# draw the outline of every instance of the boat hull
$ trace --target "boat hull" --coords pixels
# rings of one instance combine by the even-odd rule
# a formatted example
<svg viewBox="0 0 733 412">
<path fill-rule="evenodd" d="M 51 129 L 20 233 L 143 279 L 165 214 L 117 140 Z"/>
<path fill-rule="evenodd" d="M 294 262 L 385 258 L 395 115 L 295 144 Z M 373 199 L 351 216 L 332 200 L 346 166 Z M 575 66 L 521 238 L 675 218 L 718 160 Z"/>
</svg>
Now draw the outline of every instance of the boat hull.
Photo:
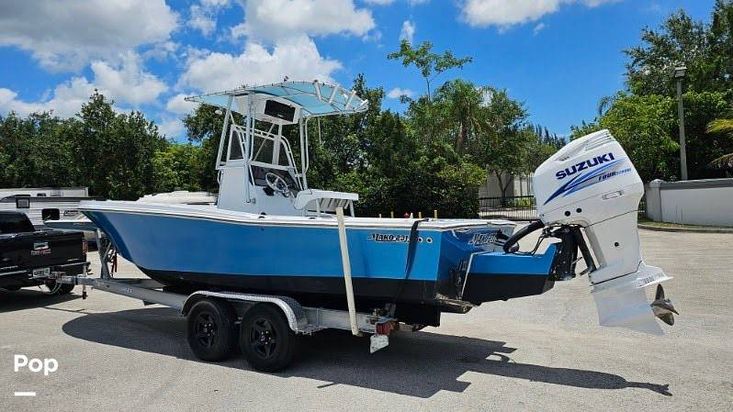
<svg viewBox="0 0 733 412">
<path fill-rule="evenodd" d="M 107 204 L 106 209 L 85 207 L 84 212 L 111 240 L 120 254 L 140 268 L 147 276 L 185 292 L 203 289 L 278 294 L 294 297 L 304 304 L 338 308 L 345 306 L 345 290 L 337 226 L 334 219 L 314 219 L 240 218 L 233 213 L 202 212 L 184 207 L 112 210 L 108 205 L 116 202 L 99 202 Z M 358 308 L 369 310 L 387 303 L 397 303 L 399 319 L 426 324 L 437 324 L 440 311 L 467 311 L 471 304 L 458 304 L 464 287 L 466 265 L 472 254 L 500 250 L 498 240 L 511 235 L 515 226 L 509 222 L 473 222 L 462 224 L 438 224 L 434 222 L 420 222 L 414 236 L 414 248 L 409 247 L 413 220 L 399 226 L 389 219 L 371 219 L 349 218 L 346 229 L 354 289 Z M 521 296 L 538 293 L 538 277 L 516 275 L 511 278 L 512 288 L 521 289 Z M 491 288 L 494 281 L 499 285 L 507 279 L 483 277 L 482 287 Z M 405 265 L 411 252 L 413 261 L 408 270 Z"/>
</svg>

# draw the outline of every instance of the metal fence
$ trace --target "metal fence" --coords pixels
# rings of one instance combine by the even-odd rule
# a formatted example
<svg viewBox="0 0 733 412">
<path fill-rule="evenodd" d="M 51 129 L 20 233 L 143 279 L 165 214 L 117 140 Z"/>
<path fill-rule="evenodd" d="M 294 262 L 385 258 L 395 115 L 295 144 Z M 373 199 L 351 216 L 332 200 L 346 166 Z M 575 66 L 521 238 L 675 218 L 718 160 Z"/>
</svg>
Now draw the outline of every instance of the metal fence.
<svg viewBox="0 0 733 412">
<path fill-rule="evenodd" d="M 638 217 L 641 218 L 646 218 L 646 195 L 644 195 L 641 199 L 639 204 L 638 207 Z"/>
<path fill-rule="evenodd" d="M 499 197 L 483 197 L 479 198 L 479 216 L 482 218 L 501 218 L 511 220 L 532 220 L 539 219 L 534 196 L 508 196 L 503 198 Z M 646 218 L 646 206 L 645 197 L 642 197 L 638 208 L 639 218 Z"/>
<path fill-rule="evenodd" d="M 533 220 L 539 218 L 537 212 L 534 196 L 508 196 L 506 197 L 483 197 L 479 198 L 479 216 L 483 218 L 501 218 L 511 220 Z"/>
</svg>

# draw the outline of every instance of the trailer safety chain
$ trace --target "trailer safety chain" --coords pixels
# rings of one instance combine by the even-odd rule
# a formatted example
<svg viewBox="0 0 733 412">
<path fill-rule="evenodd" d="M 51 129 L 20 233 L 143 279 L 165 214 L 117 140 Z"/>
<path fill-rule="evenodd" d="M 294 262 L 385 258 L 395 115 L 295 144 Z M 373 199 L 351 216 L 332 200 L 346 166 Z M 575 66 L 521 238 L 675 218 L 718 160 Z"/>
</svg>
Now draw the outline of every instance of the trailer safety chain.
<svg viewBox="0 0 733 412">
<path fill-rule="evenodd" d="M 104 259 L 103 264 L 110 264 L 109 272 L 110 276 L 117 272 L 118 268 L 117 250 L 111 243 L 107 243 L 106 250 L 104 253 Z"/>
<path fill-rule="evenodd" d="M 111 269 L 111 273 L 113 274 L 117 272 L 118 268 L 117 250 L 115 249 L 112 250 L 111 261 L 112 264 Z"/>
<path fill-rule="evenodd" d="M 48 284 L 44 284 L 44 285 L 48 291 L 44 293 L 49 295 L 53 295 L 57 293 L 60 290 L 62 283 L 61 283 L 57 281 L 53 283 L 53 287 L 48 286 Z M 40 284 L 38 288 L 41 288 Z"/>
</svg>

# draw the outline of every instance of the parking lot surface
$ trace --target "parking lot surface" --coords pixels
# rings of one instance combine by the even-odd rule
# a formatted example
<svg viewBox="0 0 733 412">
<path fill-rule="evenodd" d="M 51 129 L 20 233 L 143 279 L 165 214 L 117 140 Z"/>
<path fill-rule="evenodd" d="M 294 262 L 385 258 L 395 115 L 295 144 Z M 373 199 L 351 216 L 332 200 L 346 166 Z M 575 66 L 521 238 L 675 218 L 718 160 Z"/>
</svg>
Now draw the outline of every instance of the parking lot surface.
<svg viewBox="0 0 733 412">
<path fill-rule="evenodd" d="M 185 342 L 185 320 L 173 310 L 94 290 L 82 301 L 80 287 L 70 296 L 49 298 L 32 289 L 14 293 L 0 292 L 0 409 L 5 410 L 318 410 L 560 410 L 733 410 L 733 234 L 679 233 L 640 231 L 646 263 L 662 267 L 673 279 L 664 286 L 681 314 L 673 327 L 666 327 L 667 335 L 659 337 L 597 326 L 596 314 L 586 277 L 559 283 L 544 295 L 482 305 L 465 315 L 444 314 L 441 327 L 395 334 L 388 349 L 369 355 L 368 339 L 351 337 L 348 333 L 327 331 L 302 340 L 299 360 L 283 373 L 269 374 L 252 371 L 242 358 L 218 364 L 196 361 Z M 58 360 L 58 370 L 48 375 L 13 370 L 13 358 L 17 353 L 33 358 Z M 131 264 L 122 262 L 120 277 L 141 275 Z M 14 391 L 36 391 L 36 397 L 14 397 Z M 95 253 L 89 257 L 98 268 Z"/>
</svg>

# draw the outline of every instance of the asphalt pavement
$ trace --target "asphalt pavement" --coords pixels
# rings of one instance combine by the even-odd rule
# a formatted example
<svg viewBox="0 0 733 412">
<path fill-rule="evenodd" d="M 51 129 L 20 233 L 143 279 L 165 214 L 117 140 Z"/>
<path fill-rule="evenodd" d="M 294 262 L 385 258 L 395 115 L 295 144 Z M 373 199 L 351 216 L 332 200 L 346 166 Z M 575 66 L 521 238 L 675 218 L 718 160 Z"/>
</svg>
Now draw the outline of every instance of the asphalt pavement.
<svg viewBox="0 0 733 412">
<path fill-rule="evenodd" d="M 733 234 L 655 232 L 642 230 L 641 237 L 646 262 L 661 267 L 675 278 L 664 286 L 681 314 L 665 336 L 652 336 L 619 329 L 599 328 L 586 277 L 556 284 L 555 288 L 544 295 L 482 305 L 465 315 L 443 314 L 442 326 L 417 332 L 398 332 L 387 349 L 370 356 L 368 339 L 351 337 L 348 333 L 327 331 L 302 340 L 299 360 L 283 373 L 270 374 L 254 371 L 240 358 L 217 364 L 195 360 L 185 341 L 185 320 L 173 310 L 98 291 L 90 291 L 88 299 L 82 301 L 79 289 L 66 297 L 51 297 L 29 288 L 17 293 L 0 293 L 0 409 L 10 411 L 165 410 L 434 410 L 438 411 L 535 410 L 551 411 L 622 410 L 647 411 L 666 410 L 733 410 Z M 50 373 L 13 370 L 15 355 L 42 360 L 56 359 L 58 369 Z M 142 276 L 130 263 L 121 262 L 121 276 Z M 16 397 L 15 392 L 37 392 L 35 397 Z"/>
</svg>

